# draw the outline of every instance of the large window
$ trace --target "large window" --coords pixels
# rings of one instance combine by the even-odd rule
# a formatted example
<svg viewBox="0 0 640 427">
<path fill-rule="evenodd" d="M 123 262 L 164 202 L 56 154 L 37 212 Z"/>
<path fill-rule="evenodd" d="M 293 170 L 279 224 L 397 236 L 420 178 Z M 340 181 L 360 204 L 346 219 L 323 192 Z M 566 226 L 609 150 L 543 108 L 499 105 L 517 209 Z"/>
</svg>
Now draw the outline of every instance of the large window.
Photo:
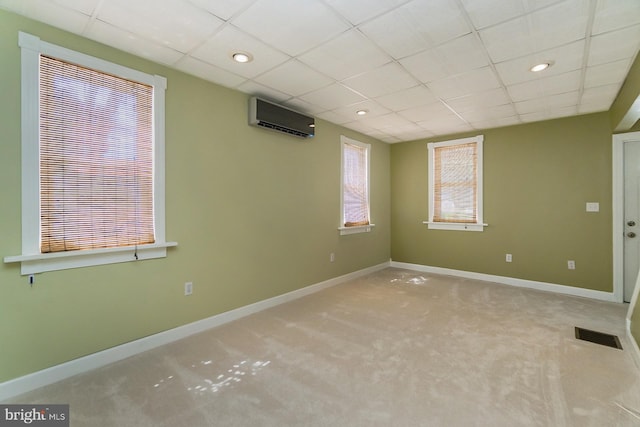
<svg viewBox="0 0 640 427">
<path fill-rule="evenodd" d="M 428 144 L 429 194 L 429 219 L 427 223 L 430 228 L 459 230 L 482 231 L 485 224 L 483 224 L 482 163 L 483 136 L 479 135 L 475 137 Z"/>
<path fill-rule="evenodd" d="M 23 248 L 21 256 L 7 257 L 5 261 L 21 261 L 23 274 L 45 271 L 166 256 L 166 247 L 176 244 L 165 242 L 164 227 L 164 95 L 166 80 L 47 43 L 32 35 L 20 32 L 20 46 L 22 50 L 22 128 Z"/>
<path fill-rule="evenodd" d="M 371 146 L 349 138 L 341 136 L 342 158 L 341 201 L 341 223 L 340 230 L 341 234 L 349 234 L 370 231 L 372 226 L 370 218 L 369 189 L 369 175 Z"/>
</svg>

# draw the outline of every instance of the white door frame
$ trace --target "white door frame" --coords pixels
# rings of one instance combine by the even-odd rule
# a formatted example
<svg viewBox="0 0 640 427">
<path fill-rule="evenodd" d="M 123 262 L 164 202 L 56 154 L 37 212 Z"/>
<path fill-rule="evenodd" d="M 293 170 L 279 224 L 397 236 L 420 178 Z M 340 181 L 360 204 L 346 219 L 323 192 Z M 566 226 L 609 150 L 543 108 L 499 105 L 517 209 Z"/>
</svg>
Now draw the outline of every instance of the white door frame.
<svg viewBox="0 0 640 427">
<path fill-rule="evenodd" d="M 633 140 L 635 141 L 640 140 L 640 132 L 629 132 L 631 133 L 617 134 L 613 135 L 612 154 L 612 182 L 613 186 L 612 195 L 613 244 L 613 291 L 614 301 L 619 302 L 623 302 L 624 283 L 624 142 Z M 637 301 L 640 286 L 636 286 L 630 304 L 627 316 L 629 320 Z"/>
</svg>

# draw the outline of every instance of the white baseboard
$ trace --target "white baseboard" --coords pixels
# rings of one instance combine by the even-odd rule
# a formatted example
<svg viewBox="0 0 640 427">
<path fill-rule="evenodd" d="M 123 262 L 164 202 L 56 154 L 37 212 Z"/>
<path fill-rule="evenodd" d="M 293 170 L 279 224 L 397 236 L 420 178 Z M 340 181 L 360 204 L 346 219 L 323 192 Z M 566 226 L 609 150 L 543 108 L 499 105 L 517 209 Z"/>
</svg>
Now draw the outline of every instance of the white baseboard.
<svg viewBox="0 0 640 427">
<path fill-rule="evenodd" d="M 436 267 L 427 266 L 416 264 L 405 263 L 392 261 L 390 266 L 430 273 L 461 277 L 509 285 L 558 293 L 601 300 L 611 302 L 616 302 L 614 294 L 606 292 L 550 283 L 500 276 Z"/>
<path fill-rule="evenodd" d="M 628 340 L 631 344 L 632 348 L 631 352 L 634 360 L 639 371 L 640 371 L 640 348 L 634 336 L 632 335 L 630 327 L 631 325 L 631 320 L 626 318 L 626 331 Z"/>
<path fill-rule="evenodd" d="M 605 292 L 554 284 L 500 276 L 491 275 L 429 266 L 391 261 L 391 267 L 401 268 L 430 273 L 446 275 L 480 280 L 509 285 L 564 294 L 601 300 L 609 302 L 618 302 L 614 294 Z M 638 369 L 640 370 L 640 348 L 635 338 L 631 333 L 630 328 L 631 321 L 629 312 L 626 319 L 626 335 L 632 347 L 630 351 Z"/>
<path fill-rule="evenodd" d="M 98 368 L 189 336 L 224 324 L 272 307 L 297 299 L 361 276 L 375 272 L 390 266 L 390 261 L 381 264 L 350 273 L 271 298 L 165 331 L 95 353 L 26 375 L 0 384 L 0 402 L 47 385 L 60 381 L 78 374 Z"/>
</svg>

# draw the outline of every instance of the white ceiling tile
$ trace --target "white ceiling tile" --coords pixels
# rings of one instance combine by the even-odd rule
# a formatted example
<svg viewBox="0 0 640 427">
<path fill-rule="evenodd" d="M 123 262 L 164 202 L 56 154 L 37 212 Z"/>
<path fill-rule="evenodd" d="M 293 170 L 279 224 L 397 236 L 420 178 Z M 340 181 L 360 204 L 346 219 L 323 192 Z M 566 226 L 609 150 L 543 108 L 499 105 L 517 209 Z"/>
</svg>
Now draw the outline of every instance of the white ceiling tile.
<svg viewBox="0 0 640 427">
<path fill-rule="evenodd" d="M 317 114 L 317 117 L 335 124 L 343 125 L 349 122 L 353 122 L 353 117 L 350 113 L 349 115 L 339 114 L 333 111 L 326 111 Z"/>
<path fill-rule="evenodd" d="M 387 108 L 395 111 L 399 111 L 434 103 L 438 102 L 438 99 L 424 86 L 420 85 L 407 89 L 395 92 L 379 97 L 375 98 L 376 101 Z"/>
<path fill-rule="evenodd" d="M 343 83 L 354 90 L 368 97 L 377 97 L 401 90 L 407 89 L 418 85 L 417 81 L 397 64 L 395 61 L 354 77 L 344 80 Z"/>
<path fill-rule="evenodd" d="M 399 112 L 400 115 L 413 122 L 420 122 L 439 117 L 446 117 L 454 113 L 441 102 L 437 102 L 432 104 L 411 108 Z"/>
<path fill-rule="evenodd" d="M 147 59 L 153 60 L 159 63 L 170 65 L 174 64 L 183 57 L 182 53 L 156 43 L 154 43 L 139 36 L 100 21 L 95 21 L 86 32 L 86 37 Z"/>
<path fill-rule="evenodd" d="M 535 98 L 569 92 L 579 90 L 581 82 L 581 71 L 577 70 L 571 72 L 534 80 L 509 86 L 506 88 L 513 101 L 517 102 Z"/>
<path fill-rule="evenodd" d="M 35 20 L 40 21 L 76 34 L 81 34 L 90 19 L 88 15 L 52 2 L 41 3 L 36 1 L 14 0 L 0 0 L 0 7 L 5 9 L 28 17 Z"/>
<path fill-rule="evenodd" d="M 404 126 L 395 126 L 387 131 L 391 133 L 402 140 L 407 141 L 422 139 L 426 138 L 433 135 L 431 132 L 427 131 L 419 125 L 413 123 L 409 123 Z M 380 130 L 380 132 L 385 133 L 385 130 Z"/>
<path fill-rule="evenodd" d="M 299 60 L 332 77 L 337 80 L 342 80 L 363 73 L 387 63 L 393 60 L 379 48 L 356 30 L 351 30 L 337 37 L 300 56 Z"/>
<path fill-rule="evenodd" d="M 328 86 L 307 94 L 300 96 L 300 98 L 308 102 L 319 105 L 319 106 L 328 110 L 332 110 L 339 107 L 353 104 L 365 100 L 365 98 L 359 94 L 338 83 L 335 83 Z"/>
<path fill-rule="evenodd" d="M 235 88 L 245 82 L 245 79 L 237 75 L 212 65 L 190 57 L 185 57 L 176 67 L 177 69 L 223 86 Z"/>
<path fill-rule="evenodd" d="M 512 103 L 484 108 L 483 109 L 469 110 L 460 114 L 464 119 L 470 123 L 476 123 L 481 121 L 496 120 L 507 118 L 511 118 L 517 116 L 517 113 Z"/>
<path fill-rule="evenodd" d="M 606 32 L 623 28 L 629 26 L 640 24 L 640 1 L 636 0 L 599 0 L 596 7 L 596 15 L 593 24 L 592 34 L 595 35 Z"/>
<path fill-rule="evenodd" d="M 520 115 L 531 113 L 554 110 L 555 109 L 569 107 L 578 105 L 580 93 L 576 91 L 567 93 L 533 99 L 515 103 L 516 109 Z"/>
<path fill-rule="evenodd" d="M 295 6 L 289 2 L 278 0 L 259 0 L 232 20 L 233 24 L 263 41 L 273 46 L 277 46 L 286 53 L 292 55 L 298 55 L 328 40 L 349 28 L 348 24 L 337 16 L 334 12 L 321 2 L 317 0 L 305 0 L 303 5 Z"/>
<path fill-rule="evenodd" d="M 549 114 L 545 111 L 535 111 L 537 112 L 526 113 L 519 116 L 522 122 L 527 123 L 540 121 L 547 120 L 550 118 Z"/>
<path fill-rule="evenodd" d="M 597 65 L 628 58 L 634 58 L 638 51 L 640 44 L 640 25 L 636 25 L 628 28 L 607 33 L 592 37 L 589 53 L 588 66 Z"/>
<path fill-rule="evenodd" d="M 504 84 L 508 86 L 519 83 L 538 79 L 541 75 L 546 77 L 561 74 L 580 69 L 582 66 L 584 54 L 584 41 L 579 41 L 574 43 L 549 50 L 496 64 L 496 68 Z M 531 67 L 537 63 L 553 61 L 553 65 L 541 73 L 535 73 L 530 71 Z"/>
<path fill-rule="evenodd" d="M 407 139 L 401 139 L 393 136 L 384 132 L 377 130 L 371 130 L 366 134 L 381 141 L 389 143 L 396 143 L 409 140 Z M 413 139 L 420 139 L 427 138 L 433 134 L 421 129 L 419 137 Z"/>
<path fill-rule="evenodd" d="M 223 24 L 222 20 L 197 8 L 184 0 L 165 0 L 161 2 L 153 0 L 110 0 L 103 3 L 98 15 L 97 19 L 117 27 L 124 28 L 135 34 L 159 44 L 181 52 L 186 53 L 201 43 Z"/>
<path fill-rule="evenodd" d="M 582 115 L 583 114 L 588 114 L 606 111 L 609 109 L 607 107 L 603 108 L 602 105 L 596 104 L 580 104 L 578 108 L 578 114 Z"/>
<path fill-rule="evenodd" d="M 266 100 L 278 103 L 281 103 L 291 98 L 291 96 L 277 90 L 261 85 L 256 82 L 251 80 L 250 79 L 236 87 L 240 91 L 251 95 L 256 96 Z"/>
<path fill-rule="evenodd" d="M 396 113 L 390 113 L 385 115 L 373 117 L 365 116 L 357 121 L 384 132 L 394 131 L 394 129 L 408 128 L 415 129 L 415 124 Z"/>
<path fill-rule="evenodd" d="M 547 111 L 548 117 L 550 119 L 555 119 L 565 117 L 573 116 L 578 115 L 577 106 L 573 105 L 571 106 L 554 108 Z"/>
<path fill-rule="evenodd" d="M 431 119 L 420 122 L 418 122 L 418 125 L 423 128 L 438 135 L 444 135 L 470 131 L 474 129 L 471 126 L 463 121 L 458 117 L 452 114 L 445 117 L 439 117 L 435 119 Z"/>
<path fill-rule="evenodd" d="M 429 89 L 437 96 L 443 99 L 447 99 L 459 97 L 467 94 L 485 91 L 491 89 L 497 88 L 501 86 L 496 76 L 490 67 L 485 67 L 474 70 L 447 78 L 433 81 L 428 84 Z"/>
<path fill-rule="evenodd" d="M 516 0 L 461 0 L 476 29 L 481 29 L 510 19 L 522 15 L 525 11 L 523 2 Z"/>
<path fill-rule="evenodd" d="M 519 124 L 522 122 L 518 116 L 512 116 L 510 117 L 499 118 L 482 120 L 470 122 L 471 126 L 475 129 L 486 129 L 502 127 L 510 126 Z"/>
<path fill-rule="evenodd" d="M 245 9 L 256 0 L 189 0 L 189 2 L 211 13 L 224 20 L 228 20 L 239 12 Z"/>
<path fill-rule="evenodd" d="M 351 116 L 351 120 L 358 121 L 366 118 L 367 119 L 391 113 L 391 110 L 387 109 L 376 102 L 371 100 L 364 101 L 353 104 L 333 110 L 336 114 L 347 116 Z M 360 110 L 367 111 L 367 114 L 363 116 L 359 116 L 355 113 Z"/>
<path fill-rule="evenodd" d="M 400 60 L 400 63 L 411 73 L 423 83 L 428 83 L 432 81 L 449 77 L 449 76 L 489 65 L 488 59 L 481 44 L 474 35 L 468 35 L 444 44 L 440 46 Z"/>
<path fill-rule="evenodd" d="M 462 0 L 465 8 L 476 29 L 479 29 L 500 23 L 521 15 L 527 12 L 531 12 L 559 1 L 557 0 Z"/>
<path fill-rule="evenodd" d="M 484 42 L 491 57 L 494 62 L 500 62 L 553 48 L 585 38 L 589 14 L 589 2 L 582 0 L 567 0 L 560 3 L 498 25 L 480 31 L 480 36 Z"/>
<path fill-rule="evenodd" d="M 584 86 L 587 88 L 606 85 L 619 82 L 624 81 L 631 65 L 631 59 L 623 59 L 623 60 L 587 67 L 586 72 Z"/>
<path fill-rule="evenodd" d="M 407 2 L 407 0 L 326 0 L 327 3 L 352 23 L 352 24 L 357 25 L 365 21 L 390 10 L 397 6 Z"/>
<path fill-rule="evenodd" d="M 255 79 L 259 83 L 269 87 L 276 88 L 280 91 L 284 92 L 293 96 L 301 95 L 331 84 L 332 80 L 296 60 L 292 60 L 284 64 L 263 74 Z"/>
<path fill-rule="evenodd" d="M 451 108 L 460 114 L 471 111 L 510 103 L 510 99 L 503 88 L 497 88 L 485 92 L 472 94 L 452 99 L 446 101 Z"/>
<path fill-rule="evenodd" d="M 360 30 L 396 59 L 405 57 L 468 33 L 471 31 L 462 14 L 456 2 L 445 0 L 431 0 L 427 1 L 416 0 L 408 3 L 360 26 Z"/>
<path fill-rule="evenodd" d="M 290 109 L 304 114 L 311 115 L 316 115 L 324 110 L 313 104 L 307 102 L 299 98 L 292 98 L 286 101 L 280 103 Z"/>
<path fill-rule="evenodd" d="M 584 89 L 580 104 L 580 112 L 606 111 L 610 108 L 617 95 L 621 85 L 619 84 L 612 84 Z"/>
<path fill-rule="evenodd" d="M 381 140 L 386 143 L 391 144 L 402 142 L 403 142 L 403 140 L 399 138 L 391 136 L 389 137 L 382 137 Z"/>
<path fill-rule="evenodd" d="M 464 131 L 609 110 L 640 47 L 640 0 L 301 0 L 297 2 L 280 0 L 0 0 L 1 7 L 228 87 L 265 98 L 334 123 L 344 123 L 365 134 L 390 143 Z M 249 51 L 255 59 L 244 66 L 230 61 L 229 56 L 233 50 Z M 547 60 L 555 63 L 541 75 L 529 72 L 530 66 Z M 353 110 L 361 107 L 370 110 L 369 116 L 353 118 Z M 594 35 L 589 39 L 590 50 L 585 57 L 586 34 Z M 490 68 L 490 55 L 499 61 Z"/>
<path fill-rule="evenodd" d="M 55 0 L 56 3 L 73 10 L 75 10 L 89 16 L 93 14 L 97 6 L 103 2 L 100 0 Z M 24 3 L 27 3 L 23 0 L 20 0 Z"/>
<path fill-rule="evenodd" d="M 378 131 L 373 129 L 369 126 L 362 123 L 358 121 L 353 121 L 351 122 L 347 122 L 343 124 L 342 125 L 350 129 L 366 134 L 373 131 L 380 132 Z"/>
<path fill-rule="evenodd" d="M 193 51 L 191 56 L 206 62 L 248 78 L 252 78 L 273 68 L 291 59 L 288 55 L 276 50 L 246 34 L 231 25 L 227 25 L 203 44 Z M 252 62 L 240 63 L 232 60 L 232 54 L 239 51 L 250 53 L 253 57 Z"/>
</svg>

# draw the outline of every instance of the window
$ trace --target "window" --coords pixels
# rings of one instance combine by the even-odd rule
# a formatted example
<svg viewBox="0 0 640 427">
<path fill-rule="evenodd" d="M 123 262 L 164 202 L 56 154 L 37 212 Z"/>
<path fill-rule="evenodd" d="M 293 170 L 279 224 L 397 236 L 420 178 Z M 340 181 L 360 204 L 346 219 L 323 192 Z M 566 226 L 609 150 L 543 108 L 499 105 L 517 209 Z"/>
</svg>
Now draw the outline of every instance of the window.
<svg viewBox="0 0 640 427">
<path fill-rule="evenodd" d="M 165 241 L 164 218 L 164 95 L 166 80 L 47 43 L 32 35 L 20 33 L 19 41 L 22 52 L 22 214 L 23 254 L 19 256 L 5 258 L 5 262 L 22 262 L 22 274 L 167 256 L 165 248 L 176 244 Z"/>
<path fill-rule="evenodd" d="M 429 192 L 429 218 L 427 222 L 429 228 L 437 229 L 482 231 L 487 224 L 483 224 L 482 161 L 483 135 L 474 137 L 428 144 Z"/>
<path fill-rule="evenodd" d="M 371 146 L 345 137 L 341 135 L 342 159 L 341 200 L 341 224 L 339 228 L 341 235 L 365 232 L 369 232 L 372 226 L 370 219 L 369 190 L 369 167 Z"/>
</svg>

